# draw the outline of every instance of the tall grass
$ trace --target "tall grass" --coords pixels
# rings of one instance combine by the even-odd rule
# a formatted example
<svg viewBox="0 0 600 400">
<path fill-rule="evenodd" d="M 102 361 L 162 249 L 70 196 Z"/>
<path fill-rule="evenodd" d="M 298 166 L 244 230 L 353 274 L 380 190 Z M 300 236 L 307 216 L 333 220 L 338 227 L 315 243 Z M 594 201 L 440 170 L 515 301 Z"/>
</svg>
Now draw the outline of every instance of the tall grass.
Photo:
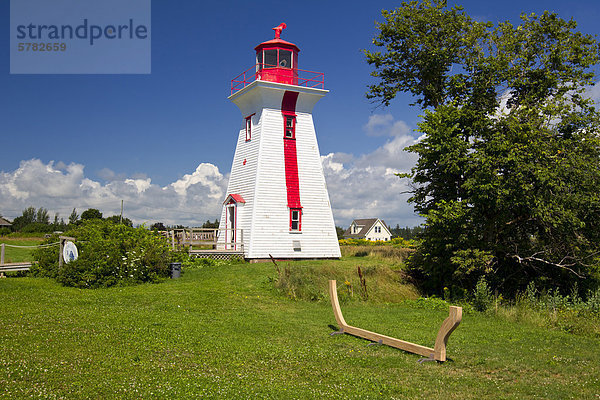
<svg viewBox="0 0 600 400">
<path fill-rule="evenodd" d="M 600 289 L 588 293 L 585 299 L 581 299 L 575 287 L 570 295 L 562 295 L 556 290 L 538 292 L 531 282 L 526 290 L 518 295 L 513 301 L 507 301 L 496 295 L 492 295 L 489 291 L 485 293 L 481 290 L 476 289 L 474 305 L 481 305 L 475 309 L 494 314 L 514 323 L 527 324 L 540 327 L 563 331 L 585 336 L 600 337 Z M 483 303 L 487 307 L 480 307 Z"/>
<path fill-rule="evenodd" d="M 410 299 L 416 299 L 419 295 L 418 291 L 410 282 L 404 270 L 404 261 L 411 250 L 385 246 L 341 246 L 343 258 L 338 261 L 315 261 L 281 262 L 274 266 L 275 276 L 270 279 L 277 291 L 292 299 L 314 301 L 328 301 L 327 284 L 328 280 L 335 279 L 338 285 L 338 296 L 341 302 L 358 301 L 366 301 L 378 303 L 392 303 Z"/>
<path fill-rule="evenodd" d="M 376 246 L 356 245 L 354 246 L 341 246 L 340 248 L 343 257 L 361 257 L 370 256 L 389 263 L 398 264 L 403 264 L 406 259 L 414 250 L 407 248 L 402 248 L 391 246 Z"/>
</svg>

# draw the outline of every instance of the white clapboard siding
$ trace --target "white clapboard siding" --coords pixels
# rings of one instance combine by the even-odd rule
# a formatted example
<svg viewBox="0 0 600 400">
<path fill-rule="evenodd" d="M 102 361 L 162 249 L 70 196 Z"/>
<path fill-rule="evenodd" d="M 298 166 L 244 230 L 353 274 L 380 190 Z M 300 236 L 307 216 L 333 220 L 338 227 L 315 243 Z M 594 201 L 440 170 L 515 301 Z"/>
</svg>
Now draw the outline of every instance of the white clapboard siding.
<svg viewBox="0 0 600 400">
<path fill-rule="evenodd" d="M 251 140 L 246 142 L 245 128 L 240 131 L 230 177 L 227 194 L 240 194 L 247 203 L 238 206 L 237 229 L 243 229 L 245 257 L 252 259 L 267 258 L 271 255 L 277 258 L 340 258 L 340 252 L 311 112 L 314 105 L 327 91 L 271 82 L 257 81 L 229 97 L 242 111 L 242 118 L 254 113 Z M 296 107 L 296 145 L 298 168 L 300 199 L 303 209 L 301 232 L 290 232 L 285 170 L 283 134 L 283 118 L 280 107 L 285 90 L 300 92 Z M 224 206 L 221 218 L 221 228 L 225 228 L 226 210 Z M 294 241 L 300 241 L 300 251 L 294 250 Z M 225 241 L 223 236 L 218 241 Z"/>
<path fill-rule="evenodd" d="M 365 234 L 365 238 L 372 241 L 387 241 L 391 240 L 391 233 L 382 221 L 378 219 Z M 380 232 L 376 232 L 376 227 L 380 228 Z"/>
</svg>

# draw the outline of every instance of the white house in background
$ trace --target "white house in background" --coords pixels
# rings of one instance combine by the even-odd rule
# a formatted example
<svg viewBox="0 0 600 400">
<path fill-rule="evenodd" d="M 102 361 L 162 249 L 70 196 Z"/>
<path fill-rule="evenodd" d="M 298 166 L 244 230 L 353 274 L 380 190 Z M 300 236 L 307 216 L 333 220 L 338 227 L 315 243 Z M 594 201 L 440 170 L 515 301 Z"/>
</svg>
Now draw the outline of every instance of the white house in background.
<svg viewBox="0 0 600 400">
<path fill-rule="evenodd" d="M 344 239 L 364 239 L 374 241 L 387 241 L 391 240 L 391 234 L 384 221 L 377 218 L 373 218 L 369 219 L 355 219 L 344 233 Z"/>
<path fill-rule="evenodd" d="M 323 73 L 311 73 L 298 69 L 298 46 L 279 38 L 283 24 L 275 28 L 276 38 L 257 45 L 255 65 L 232 81 L 232 93 L 229 98 L 241 111 L 242 119 L 225 200 L 220 221 L 221 234 L 218 239 L 219 248 L 237 250 L 243 245 L 245 259 L 294 258 L 340 258 L 340 251 L 313 122 L 312 111 L 315 104 L 329 92 L 324 89 Z"/>
</svg>

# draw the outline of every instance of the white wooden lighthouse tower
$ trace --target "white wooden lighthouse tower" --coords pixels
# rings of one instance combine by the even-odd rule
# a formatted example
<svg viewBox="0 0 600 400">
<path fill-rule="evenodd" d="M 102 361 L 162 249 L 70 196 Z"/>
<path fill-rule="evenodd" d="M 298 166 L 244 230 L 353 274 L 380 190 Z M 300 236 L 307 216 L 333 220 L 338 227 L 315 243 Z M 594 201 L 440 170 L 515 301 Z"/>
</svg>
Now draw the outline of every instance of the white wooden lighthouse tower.
<svg viewBox="0 0 600 400">
<path fill-rule="evenodd" d="M 238 106 L 242 114 L 243 125 L 239 133 L 226 196 L 220 221 L 219 247 L 228 249 L 243 248 L 245 259 L 268 259 L 270 255 L 278 259 L 305 258 L 339 258 L 340 252 L 311 112 L 314 106 L 328 91 L 324 89 L 324 74 L 298 69 L 298 47 L 280 38 L 284 23 L 275 29 L 275 39 L 259 44 L 256 48 L 256 65 L 233 80 L 230 100 Z"/>
</svg>

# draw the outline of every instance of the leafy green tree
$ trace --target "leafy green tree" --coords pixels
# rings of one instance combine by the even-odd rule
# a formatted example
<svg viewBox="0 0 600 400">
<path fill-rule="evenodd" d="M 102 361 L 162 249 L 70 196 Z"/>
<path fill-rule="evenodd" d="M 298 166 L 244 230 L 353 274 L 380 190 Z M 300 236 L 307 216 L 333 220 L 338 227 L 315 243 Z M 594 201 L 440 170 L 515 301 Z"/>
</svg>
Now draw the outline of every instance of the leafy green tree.
<svg viewBox="0 0 600 400">
<path fill-rule="evenodd" d="M 34 220 L 38 223 L 45 224 L 49 224 L 50 222 L 50 217 L 47 209 L 41 207 L 37 210 L 36 215 L 36 219 Z"/>
<path fill-rule="evenodd" d="M 600 273 L 600 197 L 598 189 L 600 182 L 600 115 L 584 91 L 595 81 L 594 66 L 600 61 L 600 47 L 594 38 L 576 31 L 576 21 L 566 21 L 551 13 L 523 15 L 519 26 L 506 22 L 497 24 L 475 21 L 458 7 L 448 8 L 444 0 L 403 3 L 397 10 L 382 12 L 384 19 L 373 42 L 380 50 L 364 52 L 378 82 L 371 86 L 367 97 L 387 106 L 399 91 L 411 93 L 425 113 L 417 131 L 425 134 L 424 139 L 407 149 L 419 155 L 419 160 L 410 175 L 414 189 L 410 200 L 418 212 L 426 218 L 420 247 L 410 262 L 414 272 L 422 275 L 427 288 L 441 293 L 443 287 L 453 285 L 471 289 L 483 276 L 489 284 L 509 293 L 521 289 L 532 279 L 544 285 L 566 287 L 581 279 L 583 284 L 597 286 Z"/>
<path fill-rule="evenodd" d="M 15 218 L 13 222 L 12 227 L 15 231 L 21 231 L 25 227 L 36 222 L 37 211 L 34 207 L 30 206 L 23 210 L 21 216 Z"/>
<path fill-rule="evenodd" d="M 70 215 L 69 216 L 69 225 L 76 225 L 79 218 L 79 216 L 75 208 L 74 207 Z"/>
<path fill-rule="evenodd" d="M 157 222 L 153 224 L 152 224 L 150 228 L 151 230 L 156 231 L 163 231 L 167 230 L 167 227 L 161 222 Z"/>
<path fill-rule="evenodd" d="M 214 222 L 210 222 L 210 220 L 208 220 L 200 227 L 205 228 L 215 229 L 219 227 L 219 222 L 216 218 Z"/>
<path fill-rule="evenodd" d="M 101 219 L 103 218 L 102 214 L 99 210 L 92 208 L 85 210 L 81 215 L 81 220 Z"/>
<path fill-rule="evenodd" d="M 114 215 L 110 217 L 105 218 L 107 219 L 105 220 L 109 220 L 116 224 L 122 223 L 123 224 L 130 227 L 133 227 L 133 225 L 132 221 L 128 218 L 123 217 L 122 219 L 120 215 Z"/>
</svg>

